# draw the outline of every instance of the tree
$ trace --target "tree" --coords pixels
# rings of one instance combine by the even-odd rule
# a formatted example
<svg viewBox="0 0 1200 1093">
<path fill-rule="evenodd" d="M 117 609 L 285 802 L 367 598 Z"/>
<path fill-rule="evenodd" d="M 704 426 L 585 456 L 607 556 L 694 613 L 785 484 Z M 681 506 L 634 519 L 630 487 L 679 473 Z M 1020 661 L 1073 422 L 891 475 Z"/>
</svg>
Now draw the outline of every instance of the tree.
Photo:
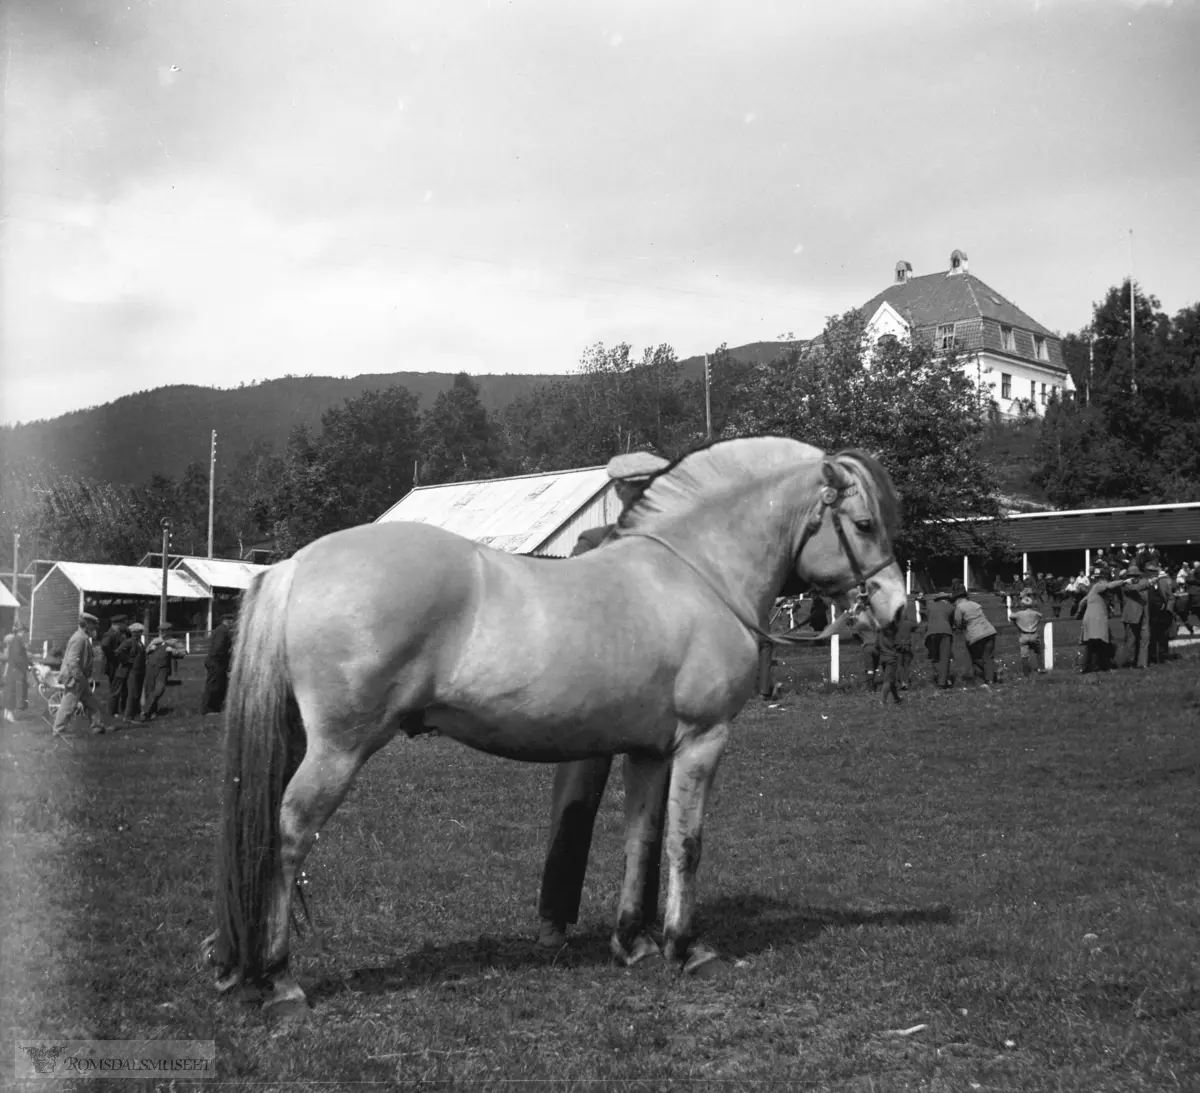
<svg viewBox="0 0 1200 1093">
<path fill-rule="evenodd" d="M 980 455 L 984 415 L 983 400 L 952 354 L 937 355 L 928 339 L 881 338 L 874 347 L 866 340 L 862 313 L 853 311 L 829 320 L 822 336 L 806 349 L 789 349 L 772 362 L 752 368 L 737 390 L 726 435 L 769 433 L 791 436 L 831 451 L 854 446 L 877 454 L 888 470 L 901 497 L 903 527 L 896 548 L 901 557 L 920 566 L 931 557 L 963 552 L 1002 554 L 1006 546 L 989 519 L 999 514 L 994 469 Z"/>
<path fill-rule="evenodd" d="M 1130 284 L 1127 280 L 1094 305 L 1090 327 L 1064 340 L 1069 349 L 1068 362 L 1080 394 L 1074 401 L 1048 408 L 1036 452 L 1035 481 L 1043 486 L 1051 500 L 1060 505 L 1165 502 L 1200 498 L 1200 304 L 1181 310 L 1173 321 L 1161 311 L 1158 299 L 1134 290 L 1135 332 L 1130 324 Z"/>
<path fill-rule="evenodd" d="M 371 522 L 409 491 L 421 433 L 417 398 L 402 386 L 369 391 L 322 415 L 322 431 L 315 439 L 303 425 L 293 430 L 278 475 L 278 487 L 269 515 L 279 551 L 287 556 L 314 539 L 345 527 Z"/>
<path fill-rule="evenodd" d="M 568 380 L 549 382 L 530 396 L 511 404 L 504 414 L 502 430 L 506 464 L 524 471 L 559 469 L 604 463 L 616 454 L 645 447 L 666 454 L 678 450 L 703 433 L 702 403 L 697 423 L 695 399 L 683 378 L 673 349 L 666 344 L 645 350 L 640 361 L 635 361 L 627 342 L 608 349 L 600 342 L 584 351 L 577 373 Z"/>
<path fill-rule="evenodd" d="M 498 447 L 485 409 L 480 399 L 480 387 L 465 373 L 458 373 L 449 391 L 439 393 L 434 404 L 424 416 L 420 429 L 421 479 L 430 483 L 470 480 L 489 477 L 495 473 L 498 463 Z"/>
</svg>

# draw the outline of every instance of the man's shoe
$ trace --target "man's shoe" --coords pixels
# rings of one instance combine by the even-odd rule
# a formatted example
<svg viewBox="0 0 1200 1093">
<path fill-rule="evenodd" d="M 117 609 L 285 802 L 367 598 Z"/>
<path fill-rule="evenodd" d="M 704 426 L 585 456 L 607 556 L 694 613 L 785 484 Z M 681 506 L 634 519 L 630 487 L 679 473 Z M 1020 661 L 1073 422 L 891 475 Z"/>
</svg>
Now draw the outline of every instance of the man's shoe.
<svg viewBox="0 0 1200 1093">
<path fill-rule="evenodd" d="M 91 735 L 103 735 L 106 731 L 105 726 L 97 724 L 92 726 L 91 731 Z"/>
<path fill-rule="evenodd" d="M 541 919 L 537 943 L 540 947 L 557 949 L 566 944 L 567 939 L 565 923 L 561 923 L 550 919 Z"/>
</svg>

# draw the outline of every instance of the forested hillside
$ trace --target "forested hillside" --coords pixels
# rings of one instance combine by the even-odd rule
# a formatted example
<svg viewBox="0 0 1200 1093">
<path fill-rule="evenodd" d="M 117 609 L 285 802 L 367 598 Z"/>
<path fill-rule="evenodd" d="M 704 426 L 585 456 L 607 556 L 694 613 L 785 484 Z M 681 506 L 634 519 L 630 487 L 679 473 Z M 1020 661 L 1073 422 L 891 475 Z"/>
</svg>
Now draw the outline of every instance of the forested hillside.
<svg viewBox="0 0 1200 1093">
<path fill-rule="evenodd" d="M 61 473 L 114 483 L 139 484 L 156 474 L 176 478 L 195 460 L 207 464 L 211 429 L 217 429 L 221 464 L 231 466 L 260 442 L 282 451 L 292 430 L 299 425 L 318 428 L 322 413 L 370 390 L 403 385 L 426 407 L 453 384 L 452 374 L 404 372 L 351 377 L 293 376 L 224 390 L 193 385 L 173 385 L 122 397 L 110 403 L 46 420 L 0 429 L 0 464 L 32 462 Z M 494 413 L 552 377 L 533 375 L 493 375 L 477 377 L 483 405 Z"/>
</svg>

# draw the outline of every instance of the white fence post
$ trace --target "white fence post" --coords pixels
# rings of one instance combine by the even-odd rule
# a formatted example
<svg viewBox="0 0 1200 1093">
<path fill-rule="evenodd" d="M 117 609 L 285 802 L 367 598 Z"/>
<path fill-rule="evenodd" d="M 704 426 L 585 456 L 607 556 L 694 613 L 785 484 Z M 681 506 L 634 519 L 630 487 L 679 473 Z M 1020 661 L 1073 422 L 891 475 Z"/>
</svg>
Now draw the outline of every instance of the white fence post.
<svg viewBox="0 0 1200 1093">
<path fill-rule="evenodd" d="M 1043 663 L 1044 669 L 1048 671 L 1053 668 L 1054 651 L 1053 634 L 1053 623 L 1047 622 L 1044 627 L 1043 650 Z"/>
<path fill-rule="evenodd" d="M 190 654 L 190 631 L 185 631 L 185 652 Z"/>
<path fill-rule="evenodd" d="M 47 659 L 49 654 L 49 644 L 48 639 L 43 641 L 43 650 L 42 655 L 43 659 Z"/>
<path fill-rule="evenodd" d="M 840 637 L 837 633 L 831 636 L 830 645 L 830 681 L 837 684 L 840 680 Z"/>
</svg>

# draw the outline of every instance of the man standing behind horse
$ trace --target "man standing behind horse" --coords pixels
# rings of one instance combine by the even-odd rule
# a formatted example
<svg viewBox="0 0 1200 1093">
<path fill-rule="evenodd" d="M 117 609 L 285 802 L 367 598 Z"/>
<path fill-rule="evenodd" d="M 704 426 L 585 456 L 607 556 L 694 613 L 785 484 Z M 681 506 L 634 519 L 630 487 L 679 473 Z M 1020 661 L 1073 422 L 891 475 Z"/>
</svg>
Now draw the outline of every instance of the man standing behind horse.
<svg viewBox="0 0 1200 1093">
<path fill-rule="evenodd" d="M 567 927 L 577 922 L 593 829 L 612 764 L 610 755 L 563 763 L 557 765 L 552 791 L 550 836 L 538 904 L 540 927 L 538 941 L 542 947 L 557 948 L 565 943 Z M 624 509 L 639 497 L 653 475 L 669 464 L 665 459 L 647 452 L 636 452 L 614 457 L 607 466 L 608 476 L 614 480 L 616 494 Z M 653 825 L 656 833 L 645 878 L 642 905 L 648 922 L 653 921 L 657 911 L 662 835 L 662 818 L 667 780 L 662 805 Z M 603 545 L 615 527 L 611 523 L 582 531 L 571 556 L 577 556 Z"/>
<path fill-rule="evenodd" d="M 232 632 L 235 616 L 227 613 L 222 616 L 220 624 L 213 630 L 205 663 L 206 674 L 201 705 L 201 714 L 220 713 L 224 706 L 233 651 L 233 636 Z"/>
</svg>

